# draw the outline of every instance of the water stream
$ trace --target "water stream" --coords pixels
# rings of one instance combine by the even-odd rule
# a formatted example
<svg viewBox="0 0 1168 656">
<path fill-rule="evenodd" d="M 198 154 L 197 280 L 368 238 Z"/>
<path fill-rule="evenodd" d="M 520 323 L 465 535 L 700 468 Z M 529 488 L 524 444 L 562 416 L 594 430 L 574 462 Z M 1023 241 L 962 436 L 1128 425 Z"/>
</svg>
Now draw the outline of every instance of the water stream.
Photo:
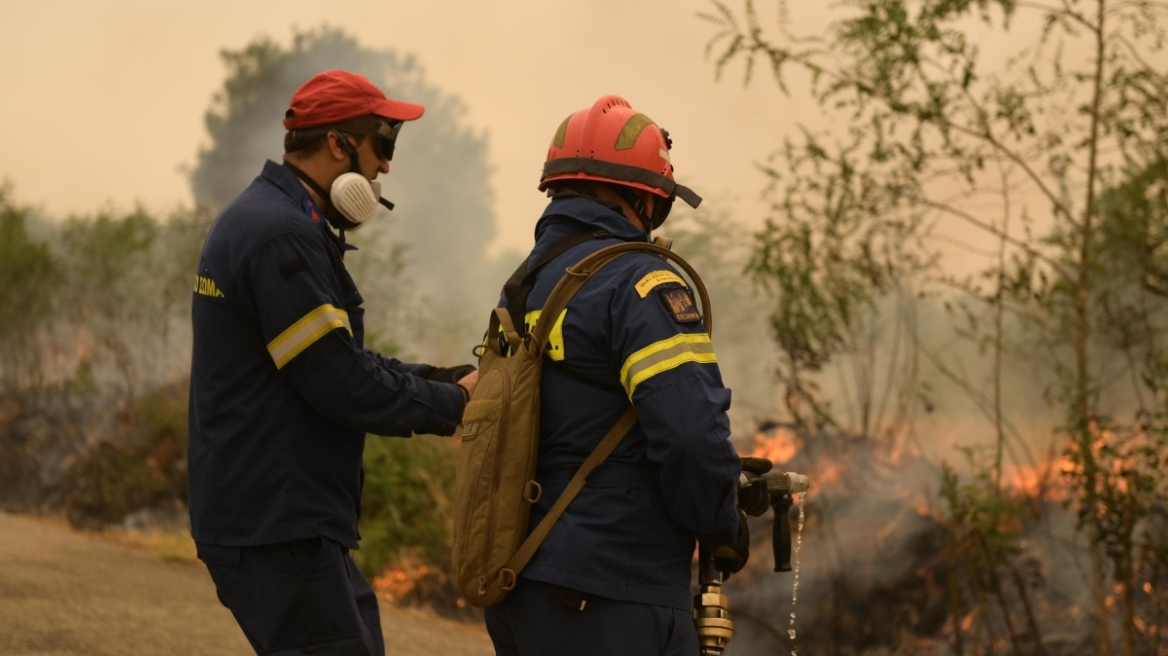
<svg viewBox="0 0 1168 656">
<path fill-rule="evenodd" d="M 793 643 L 796 637 L 795 622 L 796 618 L 795 607 L 797 600 L 799 583 L 800 565 L 799 557 L 805 518 L 804 503 L 806 496 L 805 492 L 797 496 L 798 520 L 792 556 L 793 581 L 792 596 L 792 611 L 790 615 L 790 626 L 788 634 Z M 791 656 L 798 656 L 797 647 L 793 644 Z"/>
</svg>

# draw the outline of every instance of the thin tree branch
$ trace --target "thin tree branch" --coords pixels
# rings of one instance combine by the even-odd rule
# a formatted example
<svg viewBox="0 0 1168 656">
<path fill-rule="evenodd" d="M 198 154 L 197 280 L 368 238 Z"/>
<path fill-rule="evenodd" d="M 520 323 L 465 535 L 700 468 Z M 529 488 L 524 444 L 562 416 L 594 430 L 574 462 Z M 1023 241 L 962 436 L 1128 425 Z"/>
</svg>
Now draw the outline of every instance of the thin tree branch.
<svg viewBox="0 0 1168 656">
<path fill-rule="evenodd" d="M 1020 1 L 1015 3 L 1017 7 L 1031 9 L 1035 9 L 1052 13 L 1060 11 L 1060 8 L 1053 6 L 1029 2 Z"/>
<path fill-rule="evenodd" d="M 1156 69 L 1145 61 L 1134 44 L 1125 36 L 1121 33 L 1117 31 L 1111 37 L 1128 48 L 1130 56 L 1138 62 L 1143 69 L 1147 71 L 1156 72 Z"/>
<path fill-rule="evenodd" d="M 1044 331 L 1051 338 L 1067 343 L 1073 343 L 1073 336 L 1059 330 L 1040 317 L 1029 312 L 1018 306 L 1006 303 L 1005 306 L 1013 315 L 1028 321 Z M 962 292 L 982 303 L 988 303 L 987 299 L 980 296 L 972 290 L 956 281 L 941 279 L 942 283 L 946 284 L 951 288 Z"/>
<path fill-rule="evenodd" d="M 952 215 L 962 219 L 1006 241 L 1056 269 L 1061 275 L 1069 279 L 1071 274 L 1063 269 L 1061 263 L 1048 257 L 1025 242 L 1009 236 L 994 226 L 960 209 L 921 197 L 918 202 L 926 206 Z"/>
<path fill-rule="evenodd" d="M 1062 0 L 1064 10 L 1063 10 L 1062 14 L 1073 19 L 1084 27 L 1098 35 L 1100 27 L 1090 21 L 1084 16 L 1078 12 L 1075 11 L 1068 0 Z"/>
<path fill-rule="evenodd" d="M 937 354 L 931 352 L 923 347 L 919 347 L 920 351 L 941 374 L 964 391 L 980 412 L 985 416 L 988 421 L 994 422 L 994 415 L 992 407 L 992 401 L 986 399 L 983 393 L 975 388 L 965 375 L 955 372 L 944 363 Z M 1038 462 L 1022 434 L 1009 420 L 1005 419 L 1002 424 L 1023 452 L 1026 463 L 1019 455 L 1008 441 L 1005 445 L 1013 461 L 1019 465 L 1027 464 L 1037 471 L 1039 466 Z"/>
<path fill-rule="evenodd" d="M 1069 210 L 1062 202 L 1057 195 L 1052 192 L 1036 171 L 1034 171 L 1024 157 L 1007 147 L 994 135 L 986 118 L 990 115 L 963 85 L 957 84 L 964 96 L 984 123 L 984 128 L 979 130 L 952 121 L 943 115 L 937 115 L 933 120 L 935 125 L 942 126 L 982 141 L 988 144 L 996 151 L 1020 167 L 1055 207 L 1056 211 L 1062 213 L 1067 220 L 1074 223 L 1074 218 Z M 926 86 L 930 83 L 919 62 L 914 68 L 920 82 Z M 898 112 L 885 99 L 869 91 L 868 94 L 884 102 L 892 112 Z M 849 79 L 848 83 L 858 90 L 863 90 L 867 87 Z M 949 81 L 956 84 L 956 80 L 950 76 Z"/>
</svg>

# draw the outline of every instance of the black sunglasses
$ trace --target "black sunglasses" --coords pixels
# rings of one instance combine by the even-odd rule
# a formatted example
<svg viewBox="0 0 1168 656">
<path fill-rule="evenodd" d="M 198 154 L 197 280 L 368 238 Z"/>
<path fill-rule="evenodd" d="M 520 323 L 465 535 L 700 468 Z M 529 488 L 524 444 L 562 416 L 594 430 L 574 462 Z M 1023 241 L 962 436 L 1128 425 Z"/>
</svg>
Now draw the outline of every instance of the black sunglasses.
<svg viewBox="0 0 1168 656">
<path fill-rule="evenodd" d="M 397 136 L 402 126 L 403 122 L 399 121 L 388 122 L 380 121 L 374 136 L 374 146 L 375 152 L 379 158 L 387 160 L 392 160 Z"/>
</svg>

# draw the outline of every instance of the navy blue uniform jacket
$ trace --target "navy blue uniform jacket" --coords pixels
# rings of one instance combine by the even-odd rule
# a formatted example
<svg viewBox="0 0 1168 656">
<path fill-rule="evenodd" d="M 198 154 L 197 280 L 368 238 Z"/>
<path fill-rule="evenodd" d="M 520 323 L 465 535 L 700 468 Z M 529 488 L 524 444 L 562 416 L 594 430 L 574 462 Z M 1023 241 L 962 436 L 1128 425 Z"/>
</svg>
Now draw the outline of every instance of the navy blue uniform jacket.
<svg viewBox="0 0 1168 656">
<path fill-rule="evenodd" d="M 362 455 L 366 433 L 407 437 L 413 432 L 451 435 L 462 412 L 462 393 L 456 385 L 429 381 L 414 375 L 423 365 L 407 365 L 363 348 L 363 300 L 341 260 L 344 246 L 329 230 L 306 190 L 291 171 L 269 160 L 258 178 L 218 216 L 210 229 L 199 261 L 192 302 L 193 344 L 189 415 L 189 486 L 192 535 L 197 542 L 228 546 L 245 546 L 324 536 L 356 550 L 363 470 Z"/>
<path fill-rule="evenodd" d="M 615 599 L 690 610 L 690 572 L 696 538 L 710 545 L 733 543 L 737 533 L 736 488 L 741 462 L 728 439 L 730 392 L 723 386 L 710 339 L 696 312 L 690 290 L 669 264 L 651 253 L 634 253 L 617 259 L 590 279 L 571 301 L 551 335 L 542 381 L 541 437 L 537 478 L 545 491 L 532 512 L 531 529 L 543 518 L 570 478 L 628 406 L 631 398 L 640 419 L 610 457 L 590 475 L 586 486 L 555 525 L 521 576 Z M 566 251 L 538 271 L 527 304 L 527 322 L 530 327 L 564 270 L 599 248 L 621 242 L 648 239 L 623 216 L 584 197 L 552 200 L 536 227 L 536 243 L 528 261 L 530 266 L 557 241 L 571 233 L 601 229 L 615 236 L 586 242 Z"/>
</svg>

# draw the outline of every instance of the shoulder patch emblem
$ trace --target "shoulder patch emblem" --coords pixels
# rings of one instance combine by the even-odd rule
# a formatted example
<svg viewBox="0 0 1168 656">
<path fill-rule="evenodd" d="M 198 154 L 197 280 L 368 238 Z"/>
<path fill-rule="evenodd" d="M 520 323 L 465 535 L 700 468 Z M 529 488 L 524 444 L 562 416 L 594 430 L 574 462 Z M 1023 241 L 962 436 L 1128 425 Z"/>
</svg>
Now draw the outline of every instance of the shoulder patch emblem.
<svg viewBox="0 0 1168 656">
<path fill-rule="evenodd" d="M 321 221 L 321 217 L 317 207 L 311 198 L 306 198 L 303 204 L 305 210 L 314 224 L 319 224 Z"/>
<path fill-rule="evenodd" d="M 646 275 L 635 285 L 635 289 L 641 298 L 645 298 L 652 289 L 662 284 L 673 282 L 681 284 L 683 286 L 687 286 L 684 280 L 674 272 L 670 271 L 661 270 L 652 272 Z"/>
<path fill-rule="evenodd" d="M 675 320 L 681 323 L 693 323 L 701 320 L 701 316 L 688 289 L 684 288 L 671 288 L 659 290 L 660 297 L 663 303 Z"/>
</svg>

